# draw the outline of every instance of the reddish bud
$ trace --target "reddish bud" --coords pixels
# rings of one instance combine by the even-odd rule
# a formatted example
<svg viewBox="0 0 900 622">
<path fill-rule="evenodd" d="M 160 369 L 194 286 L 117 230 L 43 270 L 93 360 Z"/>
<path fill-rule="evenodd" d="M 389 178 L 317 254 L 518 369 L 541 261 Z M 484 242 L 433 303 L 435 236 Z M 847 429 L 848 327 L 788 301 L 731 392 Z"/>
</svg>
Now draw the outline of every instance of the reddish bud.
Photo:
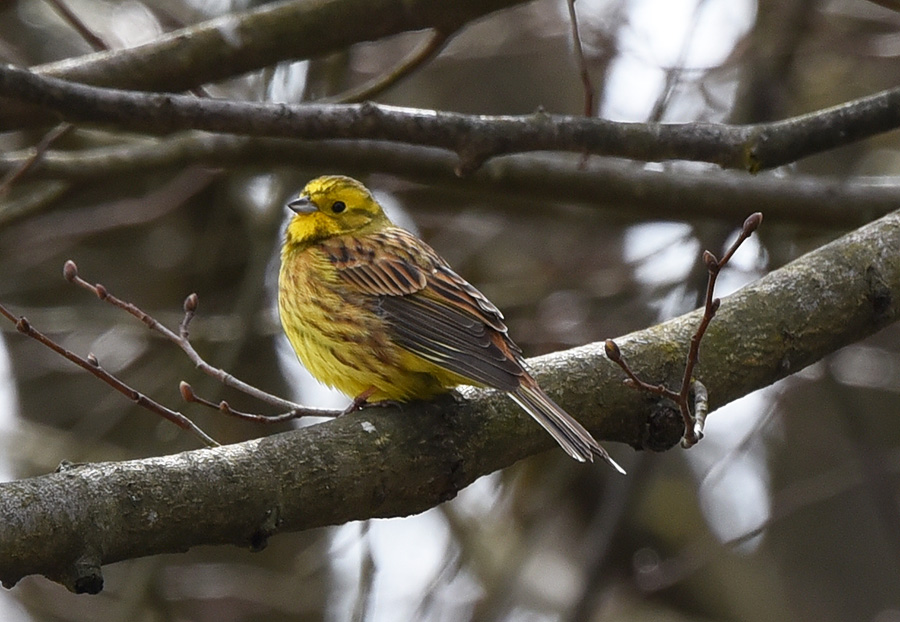
<svg viewBox="0 0 900 622">
<path fill-rule="evenodd" d="M 193 313 L 197 310 L 199 302 L 199 298 L 196 293 L 192 293 L 185 299 L 183 307 L 185 313 Z"/>
<path fill-rule="evenodd" d="M 64 265 L 63 272 L 64 277 L 67 281 L 72 282 L 77 278 L 78 274 L 78 270 L 77 266 L 73 260 L 67 260 Z"/>
<path fill-rule="evenodd" d="M 611 360 L 615 362 L 621 360 L 621 352 L 617 344 L 611 339 L 607 339 L 605 342 L 605 352 L 607 357 Z"/>
<path fill-rule="evenodd" d="M 98 283 L 94 287 L 96 294 L 101 300 L 105 300 L 108 296 L 108 292 L 104 285 Z"/>
<path fill-rule="evenodd" d="M 87 362 L 90 364 L 95 367 L 99 367 L 100 366 L 99 362 L 97 358 L 93 353 L 89 353 L 86 358 Z"/>
<path fill-rule="evenodd" d="M 194 402 L 194 393 L 191 386 L 185 381 L 181 381 L 179 384 L 179 390 L 181 394 L 183 400 L 187 402 Z"/>
<path fill-rule="evenodd" d="M 743 224 L 743 230 L 745 234 L 749 234 L 757 230 L 762 223 L 763 219 L 763 214 L 760 212 L 756 212 L 747 217 Z"/>
</svg>

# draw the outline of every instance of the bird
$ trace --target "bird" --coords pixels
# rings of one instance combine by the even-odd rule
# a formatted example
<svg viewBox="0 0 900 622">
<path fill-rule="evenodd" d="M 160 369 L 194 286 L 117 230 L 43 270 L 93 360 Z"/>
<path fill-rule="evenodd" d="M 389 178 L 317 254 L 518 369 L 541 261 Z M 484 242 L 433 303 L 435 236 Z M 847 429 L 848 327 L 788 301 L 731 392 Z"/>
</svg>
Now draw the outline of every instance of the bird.
<svg viewBox="0 0 900 622">
<path fill-rule="evenodd" d="M 301 362 L 316 379 L 354 398 L 347 412 L 369 405 L 430 399 L 462 385 L 492 388 L 503 392 L 533 417 L 573 459 L 588 463 L 599 457 L 624 475 L 624 470 L 613 460 L 588 431 L 543 391 L 527 368 L 521 349 L 510 339 L 502 312 L 421 239 L 392 223 L 370 191 L 361 182 L 341 174 L 315 177 L 286 206 L 293 213 L 285 229 L 279 274 L 278 307 L 283 330 Z"/>
</svg>

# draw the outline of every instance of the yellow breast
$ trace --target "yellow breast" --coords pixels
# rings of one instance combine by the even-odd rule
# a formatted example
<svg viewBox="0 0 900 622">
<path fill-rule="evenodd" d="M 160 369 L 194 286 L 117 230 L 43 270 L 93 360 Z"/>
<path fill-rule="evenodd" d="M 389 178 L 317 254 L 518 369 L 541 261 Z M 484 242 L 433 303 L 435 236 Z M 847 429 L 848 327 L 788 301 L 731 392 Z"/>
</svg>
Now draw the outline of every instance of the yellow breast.
<svg viewBox="0 0 900 622">
<path fill-rule="evenodd" d="M 382 318 L 376 313 L 376 299 L 361 293 L 342 280 L 326 257 L 314 246 L 283 255 L 279 279 L 279 314 L 285 333 L 303 365 L 320 381 L 352 397 L 375 387 L 369 401 L 427 399 L 461 383 L 460 378 L 410 353 L 394 343 Z"/>
</svg>

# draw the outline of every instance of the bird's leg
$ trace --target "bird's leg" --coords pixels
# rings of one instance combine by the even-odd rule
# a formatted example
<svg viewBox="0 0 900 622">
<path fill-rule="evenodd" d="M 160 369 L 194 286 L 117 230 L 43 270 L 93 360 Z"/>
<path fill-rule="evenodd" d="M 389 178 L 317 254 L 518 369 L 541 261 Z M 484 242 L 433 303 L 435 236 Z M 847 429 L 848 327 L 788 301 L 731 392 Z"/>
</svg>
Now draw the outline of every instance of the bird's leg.
<svg viewBox="0 0 900 622">
<path fill-rule="evenodd" d="M 402 403 L 395 400 L 380 400 L 372 402 L 368 401 L 372 394 L 378 389 L 374 386 L 370 386 L 354 398 L 349 406 L 341 412 L 338 416 L 352 413 L 371 406 L 386 407 L 401 407 Z"/>
<path fill-rule="evenodd" d="M 349 405 L 343 410 L 339 416 L 349 414 L 363 409 L 368 403 L 368 398 L 376 391 L 376 387 L 370 386 L 355 397 Z"/>
<path fill-rule="evenodd" d="M 355 412 L 371 406 L 384 407 L 402 407 L 402 402 L 394 400 L 380 400 L 372 402 L 367 401 L 378 388 L 371 386 L 365 390 L 354 398 L 350 405 L 341 412 L 339 416 Z"/>
</svg>

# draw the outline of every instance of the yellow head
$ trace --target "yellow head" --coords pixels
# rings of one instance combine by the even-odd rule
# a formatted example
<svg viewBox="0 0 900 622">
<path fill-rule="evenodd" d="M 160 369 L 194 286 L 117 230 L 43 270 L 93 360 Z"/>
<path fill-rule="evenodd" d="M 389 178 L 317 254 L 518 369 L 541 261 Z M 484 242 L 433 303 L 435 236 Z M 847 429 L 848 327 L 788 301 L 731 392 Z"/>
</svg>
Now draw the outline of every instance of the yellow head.
<svg viewBox="0 0 900 622">
<path fill-rule="evenodd" d="M 291 200 L 287 205 L 295 214 L 288 225 L 286 232 L 285 249 L 305 248 L 319 241 L 340 235 L 355 233 L 363 233 L 381 228 L 390 224 L 381 207 L 366 188 L 357 180 L 344 176 L 324 176 L 311 180 L 295 199 Z"/>
</svg>

